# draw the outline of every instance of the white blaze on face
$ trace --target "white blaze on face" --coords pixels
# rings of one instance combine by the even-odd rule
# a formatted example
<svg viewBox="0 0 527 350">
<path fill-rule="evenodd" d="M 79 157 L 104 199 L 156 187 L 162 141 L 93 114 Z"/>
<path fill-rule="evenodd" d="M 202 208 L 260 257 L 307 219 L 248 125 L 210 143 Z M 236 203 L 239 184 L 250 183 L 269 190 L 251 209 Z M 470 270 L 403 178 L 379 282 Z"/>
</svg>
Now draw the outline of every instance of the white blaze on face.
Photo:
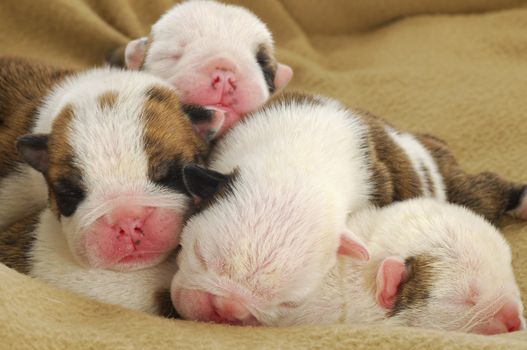
<svg viewBox="0 0 527 350">
<path fill-rule="evenodd" d="M 58 115 L 49 138 L 49 151 L 50 163 L 48 175 L 52 195 L 51 202 L 60 218 L 69 247 L 78 262 L 85 266 L 123 270 L 130 270 L 155 265 L 164 259 L 178 243 L 182 222 L 190 202 L 183 187 L 180 174 L 183 163 L 193 161 L 203 149 L 192 131 L 187 116 L 182 113 L 174 93 L 168 85 L 161 80 L 145 74 L 101 69 L 68 80 L 49 98 L 39 121 L 43 126 L 46 119 Z M 162 99 L 155 94 L 166 94 Z"/>
</svg>

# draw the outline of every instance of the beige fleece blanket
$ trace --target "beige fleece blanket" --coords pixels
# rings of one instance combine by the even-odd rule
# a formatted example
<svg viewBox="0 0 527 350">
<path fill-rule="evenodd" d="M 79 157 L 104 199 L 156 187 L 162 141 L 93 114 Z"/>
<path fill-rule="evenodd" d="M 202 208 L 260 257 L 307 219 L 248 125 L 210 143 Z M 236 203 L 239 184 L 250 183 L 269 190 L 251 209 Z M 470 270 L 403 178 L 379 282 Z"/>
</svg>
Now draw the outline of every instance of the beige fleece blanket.
<svg viewBox="0 0 527 350">
<path fill-rule="evenodd" d="M 290 88 L 331 95 L 351 105 L 371 110 L 401 128 L 431 133 L 447 140 L 463 166 L 470 171 L 493 170 L 518 181 L 527 182 L 527 10 L 524 0 L 373 0 L 367 1 L 273 0 L 247 1 L 236 2 L 253 10 L 268 24 L 275 35 L 279 59 L 291 65 L 296 73 Z M 162 319 L 95 302 L 55 288 L 0 266 L 0 349 L 143 349 L 147 348 L 238 349 L 310 348 L 383 349 L 421 348 L 434 349 L 527 349 L 527 331 L 489 337 L 410 328 L 364 327 L 342 325 L 277 329 L 231 327 Z M 100 64 L 108 50 L 148 32 L 150 25 L 174 2 L 169 0 L 45 0 L 1 0 L 0 5 L 0 53 L 39 58 L 59 65 L 82 68 Z M 527 224 L 505 218 L 500 224 L 513 249 L 514 265 L 525 302 L 527 293 Z"/>
</svg>

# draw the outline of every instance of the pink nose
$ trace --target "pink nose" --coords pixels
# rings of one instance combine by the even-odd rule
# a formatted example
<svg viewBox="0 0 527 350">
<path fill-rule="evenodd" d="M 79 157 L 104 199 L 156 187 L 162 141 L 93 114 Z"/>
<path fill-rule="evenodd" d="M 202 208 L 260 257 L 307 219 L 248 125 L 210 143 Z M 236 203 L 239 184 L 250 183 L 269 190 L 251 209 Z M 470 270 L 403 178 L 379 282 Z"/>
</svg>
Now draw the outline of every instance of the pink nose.
<svg viewBox="0 0 527 350">
<path fill-rule="evenodd" d="M 513 303 L 508 303 L 503 306 L 494 317 L 496 321 L 497 321 L 503 325 L 507 332 L 512 332 L 520 330 L 523 326 L 520 317 L 518 307 Z"/>
<path fill-rule="evenodd" d="M 154 208 L 150 207 L 128 207 L 124 206 L 117 209 L 104 217 L 104 221 L 109 225 L 115 236 L 119 240 L 130 240 L 135 249 L 138 246 L 145 235 L 144 228 L 145 224 L 150 216 L 154 212 Z"/>
<path fill-rule="evenodd" d="M 524 325 L 521 319 L 521 315 L 519 313 L 519 309 L 518 305 L 514 302 L 507 302 L 494 316 L 494 317 L 480 327 L 474 329 L 475 332 L 481 334 L 490 335 L 511 332 L 517 331 L 523 329 Z"/>
<path fill-rule="evenodd" d="M 237 87 L 237 83 L 235 74 L 231 71 L 222 69 L 215 69 L 211 74 L 211 85 L 213 89 L 221 91 L 224 94 L 230 95 L 233 94 Z"/>
<path fill-rule="evenodd" d="M 219 296 L 212 296 L 212 305 L 217 315 L 222 319 L 228 321 L 241 321 L 247 318 L 251 315 L 247 308 L 240 303 L 239 301 Z"/>
</svg>

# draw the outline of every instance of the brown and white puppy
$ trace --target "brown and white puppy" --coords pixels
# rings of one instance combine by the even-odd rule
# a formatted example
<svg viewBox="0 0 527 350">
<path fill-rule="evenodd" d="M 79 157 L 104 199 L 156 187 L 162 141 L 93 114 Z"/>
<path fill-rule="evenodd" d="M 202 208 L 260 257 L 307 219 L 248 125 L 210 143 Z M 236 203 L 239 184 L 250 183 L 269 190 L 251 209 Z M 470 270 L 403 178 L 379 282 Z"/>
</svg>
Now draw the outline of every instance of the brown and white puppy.
<svg viewBox="0 0 527 350">
<path fill-rule="evenodd" d="M 219 111 L 211 117 L 194 119 L 197 131 L 209 140 L 218 137 L 233 125 L 245 114 L 255 110 L 267 101 L 270 95 L 282 88 L 290 81 L 292 74 L 291 68 L 275 60 L 271 33 L 263 22 L 251 12 L 241 7 L 204 0 L 200 1 L 187 1 L 175 6 L 162 16 L 153 26 L 149 36 L 128 42 L 125 52 L 126 66 L 131 69 L 140 69 L 165 79 L 179 91 L 182 103 L 215 106 Z M 120 53 L 113 53 L 115 58 Z"/>
<path fill-rule="evenodd" d="M 49 208 L 43 217 L 55 220 L 52 226 L 55 234 L 65 240 L 74 260 L 82 267 L 122 271 L 139 269 L 155 265 L 166 259 L 178 244 L 180 232 L 192 200 L 184 187 L 181 174 L 183 165 L 197 161 L 206 153 L 206 145 L 195 133 L 172 87 L 161 79 L 143 73 L 106 69 L 98 69 L 64 78 L 67 73 L 18 60 L 0 59 L 2 82 L 25 82 L 2 85 L 9 97 L 21 95 L 19 111 L 14 100 L 10 106 L 2 102 L 3 113 L 0 133 L 5 135 L 1 161 L 11 167 L 0 180 L 2 207 L 35 207 L 41 210 L 46 200 L 44 193 L 48 193 Z M 33 187 L 39 189 L 31 196 L 37 196 L 29 204 L 21 203 Z M 15 218 L 3 217 L 2 225 L 9 225 Z M 25 71 L 26 82 L 15 74 Z M 52 76 L 62 77 L 62 82 L 56 83 Z"/>
<path fill-rule="evenodd" d="M 527 204 L 520 199 L 525 197 L 525 186 L 518 186 L 491 174 L 466 175 L 458 166 L 444 143 L 431 137 L 399 132 L 378 118 L 355 112 L 328 98 L 297 95 L 285 95 L 248 117 L 220 139 L 210 157 L 210 169 L 193 166 L 184 167 L 184 180 L 190 192 L 203 199 L 202 211 L 192 217 L 185 226 L 182 243 L 183 251 L 192 251 L 180 258 L 180 269 L 174 281 L 172 295 L 175 306 L 184 316 L 200 320 L 252 322 L 251 314 L 241 310 L 239 314 L 217 313 L 215 297 L 244 294 L 236 288 L 238 282 L 263 270 L 276 274 L 276 279 L 251 279 L 247 289 L 262 291 L 262 298 L 273 296 L 285 302 L 295 292 L 295 299 L 302 300 L 312 291 L 304 286 L 318 285 L 334 265 L 338 254 L 368 260 L 368 252 L 361 238 L 348 229 L 347 220 L 348 215 L 371 205 L 383 206 L 392 202 L 423 196 L 460 203 L 492 220 L 510 210 L 516 210 L 524 219 L 527 215 Z"/>
<path fill-rule="evenodd" d="M 307 252 L 331 247 L 322 231 L 318 237 L 305 237 L 300 231 L 289 236 L 290 245 L 244 245 L 242 249 L 219 250 L 206 243 L 198 245 L 202 256 L 197 255 L 192 243 L 197 238 L 190 235 L 183 237 L 183 249 L 180 254 L 181 268 L 174 279 L 173 288 L 176 304 L 186 317 L 239 324 L 278 326 L 329 324 L 339 323 L 400 325 L 485 334 L 497 334 L 525 329 L 522 304 L 512 268 L 510 248 L 499 232 L 481 217 L 462 207 L 431 199 L 414 199 L 397 203 L 381 209 L 366 209 L 351 215 L 347 225 L 367 244 L 371 257 L 370 262 L 358 262 L 346 257 L 331 260 L 333 264 L 319 284 L 311 278 L 312 271 L 302 268 L 302 263 L 309 264 Z M 187 279 L 201 286 L 198 299 L 189 299 L 186 290 L 179 287 L 187 284 Z M 288 289 L 290 280 L 297 281 L 296 289 Z M 214 311 L 209 316 L 207 307 L 209 301 Z M 279 262 L 284 266 L 293 264 L 295 268 L 279 268 Z M 262 263 L 260 256 L 267 256 L 269 261 Z M 195 307 L 202 298 L 208 302 Z M 271 262 L 273 258 L 285 258 L 289 259 Z M 200 269 L 205 263 L 210 270 Z M 327 252 L 336 256 L 335 250 Z M 223 265 L 213 264 L 220 260 Z M 218 270 L 221 265 L 223 273 Z"/>
</svg>

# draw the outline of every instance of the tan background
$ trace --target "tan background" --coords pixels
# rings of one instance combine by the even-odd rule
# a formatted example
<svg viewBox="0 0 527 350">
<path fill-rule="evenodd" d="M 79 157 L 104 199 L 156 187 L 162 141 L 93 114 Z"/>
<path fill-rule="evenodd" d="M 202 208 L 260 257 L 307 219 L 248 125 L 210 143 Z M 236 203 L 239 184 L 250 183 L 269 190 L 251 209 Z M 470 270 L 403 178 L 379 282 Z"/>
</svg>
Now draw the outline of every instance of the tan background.
<svg viewBox="0 0 527 350">
<path fill-rule="evenodd" d="M 527 8 L 524 1 L 504 0 L 359 0 L 352 1 L 304 0 L 248 0 L 235 2 L 250 8 L 266 22 L 274 33 L 280 59 L 294 68 L 295 76 L 290 87 L 334 96 L 351 105 L 367 109 L 386 118 L 398 127 L 432 133 L 447 140 L 462 164 L 469 171 L 493 170 L 518 181 L 527 182 L 527 93 Z M 343 326 L 281 329 L 255 329 L 217 326 L 159 319 L 104 305 L 57 290 L 0 266 L 0 348 L 10 349 L 30 347 L 61 349 L 85 348 L 102 349 L 142 349 L 149 345 L 161 348 L 312 348 L 399 349 L 407 347 L 482 349 L 527 349 L 527 332 L 491 337 L 404 328 L 371 328 Z M 148 32 L 150 25 L 174 2 L 159 0 L 84 0 L 1 0 L 0 5 L 0 53 L 44 59 L 52 64 L 83 68 L 100 64 L 109 49 Z M 513 248 L 515 268 L 523 295 L 527 295 L 527 224 L 506 218 L 500 223 Z"/>
</svg>

